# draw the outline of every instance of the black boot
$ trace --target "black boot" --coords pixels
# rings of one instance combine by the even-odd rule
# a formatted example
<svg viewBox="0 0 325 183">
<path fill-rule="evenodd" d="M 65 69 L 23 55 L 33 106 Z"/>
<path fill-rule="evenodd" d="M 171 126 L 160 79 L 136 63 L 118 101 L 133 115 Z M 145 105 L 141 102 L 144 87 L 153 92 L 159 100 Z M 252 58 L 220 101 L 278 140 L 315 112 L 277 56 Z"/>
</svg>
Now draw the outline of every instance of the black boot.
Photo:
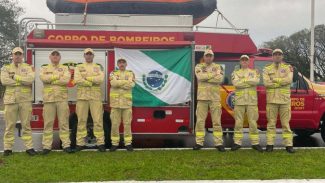
<svg viewBox="0 0 325 183">
<path fill-rule="evenodd" d="M 46 155 L 50 153 L 52 151 L 49 149 L 43 149 L 42 154 L 42 155 Z"/>
<path fill-rule="evenodd" d="M 73 149 L 71 147 L 67 147 L 63 149 L 63 152 L 68 153 L 74 153 Z"/>
<path fill-rule="evenodd" d="M 263 152 L 263 150 L 261 146 L 259 145 L 252 145 L 252 149 L 253 149 L 259 152 Z"/>
<path fill-rule="evenodd" d="M 218 145 L 220 146 L 216 146 L 216 149 L 220 152 L 226 152 L 225 147 L 222 145 Z"/>
<path fill-rule="evenodd" d="M 125 146 L 127 151 L 131 152 L 134 151 L 133 146 L 131 145 L 127 145 Z"/>
<path fill-rule="evenodd" d="M 83 150 L 86 149 L 86 146 L 81 146 L 77 145 L 75 151 L 78 152 Z"/>
<path fill-rule="evenodd" d="M 99 145 L 98 147 L 98 151 L 101 152 L 106 152 L 106 148 L 105 145 Z"/>
<path fill-rule="evenodd" d="M 233 144 L 232 148 L 231 146 L 231 151 L 235 151 L 240 149 L 241 147 L 241 145 L 235 144 Z"/>
<path fill-rule="evenodd" d="M 290 153 L 295 153 L 295 149 L 294 151 L 293 146 L 287 146 L 286 149 L 287 152 Z"/>
<path fill-rule="evenodd" d="M 272 152 L 273 150 L 273 145 L 267 145 L 266 148 L 266 150 L 264 151 L 268 152 Z"/>
<path fill-rule="evenodd" d="M 109 151 L 111 152 L 115 152 L 117 150 L 118 146 L 112 145 Z"/>
<path fill-rule="evenodd" d="M 3 156 L 8 156 L 12 155 L 12 150 L 5 150 L 3 154 Z"/>
<path fill-rule="evenodd" d="M 193 148 L 193 150 L 201 150 L 201 149 L 203 146 L 199 144 L 196 144 Z"/>
<path fill-rule="evenodd" d="M 33 148 L 31 149 L 26 150 L 26 153 L 31 156 L 33 156 L 37 155 L 37 153 Z"/>
</svg>

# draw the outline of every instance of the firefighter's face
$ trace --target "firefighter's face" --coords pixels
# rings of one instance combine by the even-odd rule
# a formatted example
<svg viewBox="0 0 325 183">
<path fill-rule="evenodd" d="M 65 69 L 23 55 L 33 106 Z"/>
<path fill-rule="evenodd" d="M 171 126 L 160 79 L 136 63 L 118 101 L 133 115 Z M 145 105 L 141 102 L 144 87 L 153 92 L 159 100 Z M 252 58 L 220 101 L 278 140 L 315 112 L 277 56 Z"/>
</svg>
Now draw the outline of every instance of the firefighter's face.
<svg viewBox="0 0 325 183">
<path fill-rule="evenodd" d="M 248 68 L 249 64 L 249 60 L 246 58 L 242 58 L 240 61 L 241 67 L 244 68 Z"/>
<path fill-rule="evenodd" d="M 283 61 L 283 54 L 276 52 L 278 53 L 274 53 L 273 56 L 273 61 L 277 63 L 279 63 Z"/>
<path fill-rule="evenodd" d="M 84 54 L 85 61 L 89 63 L 92 62 L 93 62 L 94 56 L 94 54 L 90 52 Z"/>
<path fill-rule="evenodd" d="M 13 54 L 13 60 L 14 64 L 17 64 L 22 63 L 23 59 L 23 54 L 21 52 L 17 52 Z"/>
<path fill-rule="evenodd" d="M 125 71 L 123 70 L 125 70 L 127 65 L 126 61 L 120 61 L 117 63 L 119 70 Z"/>
<path fill-rule="evenodd" d="M 213 62 L 214 58 L 214 56 L 210 54 L 208 54 L 204 56 L 204 62 L 207 64 L 211 64 Z"/>
<path fill-rule="evenodd" d="M 55 52 L 53 53 L 49 56 L 49 57 L 51 61 L 52 64 L 56 65 L 60 63 L 61 57 L 59 53 Z"/>
</svg>

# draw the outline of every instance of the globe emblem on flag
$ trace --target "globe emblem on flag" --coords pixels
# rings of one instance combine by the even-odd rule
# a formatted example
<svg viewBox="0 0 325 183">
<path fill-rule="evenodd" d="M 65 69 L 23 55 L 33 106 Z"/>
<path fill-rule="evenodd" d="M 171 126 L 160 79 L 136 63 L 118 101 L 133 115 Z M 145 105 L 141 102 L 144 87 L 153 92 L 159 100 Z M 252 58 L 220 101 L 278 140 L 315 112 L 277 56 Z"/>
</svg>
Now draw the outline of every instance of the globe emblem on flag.
<svg viewBox="0 0 325 183">
<path fill-rule="evenodd" d="M 227 106 L 233 110 L 234 109 L 235 101 L 235 93 L 234 92 L 230 92 L 226 98 L 226 102 Z"/>
<path fill-rule="evenodd" d="M 151 87 L 156 88 L 160 86 L 163 82 L 164 81 L 163 74 L 161 72 L 154 70 L 155 71 L 151 71 L 147 76 L 147 82 Z"/>
<path fill-rule="evenodd" d="M 144 73 L 143 78 L 143 82 L 146 88 L 150 90 L 161 90 L 165 85 L 167 81 L 168 75 L 165 75 L 161 72 L 156 70 L 152 70 L 154 71 L 150 71 L 146 76 Z"/>
</svg>

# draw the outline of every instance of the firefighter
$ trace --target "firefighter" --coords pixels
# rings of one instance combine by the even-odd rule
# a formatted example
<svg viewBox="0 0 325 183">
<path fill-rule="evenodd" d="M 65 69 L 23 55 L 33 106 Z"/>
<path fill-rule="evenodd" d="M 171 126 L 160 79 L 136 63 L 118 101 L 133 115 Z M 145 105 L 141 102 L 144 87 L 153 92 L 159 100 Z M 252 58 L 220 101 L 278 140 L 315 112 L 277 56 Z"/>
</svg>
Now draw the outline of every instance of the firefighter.
<svg viewBox="0 0 325 183">
<path fill-rule="evenodd" d="M 197 96 L 197 106 L 196 115 L 197 119 L 196 126 L 196 144 L 193 148 L 193 150 L 199 150 L 203 147 L 205 132 L 205 122 L 209 109 L 210 109 L 211 116 L 214 130 L 213 134 L 216 147 L 220 152 L 225 152 L 225 149 L 223 145 L 223 134 L 221 124 L 221 109 L 220 96 L 219 89 L 224 77 L 223 69 L 220 65 L 213 63 L 214 58 L 214 54 L 212 50 L 206 50 L 204 54 L 204 63 L 197 64 L 195 68 L 195 72 L 197 79 L 198 83 Z"/>
<path fill-rule="evenodd" d="M 293 70 L 292 66 L 283 62 L 283 51 L 280 49 L 275 49 L 272 55 L 273 59 L 273 63 L 265 67 L 263 72 L 263 76 L 264 84 L 266 88 L 266 96 L 267 100 L 266 113 L 268 122 L 267 127 L 267 135 L 266 133 L 267 141 L 266 152 L 272 152 L 275 138 L 276 134 L 276 124 L 279 113 L 282 127 L 283 142 L 285 146 L 288 153 L 294 153 L 293 144 L 293 135 L 289 124 L 291 117 L 291 107 L 290 88 L 293 78 Z"/>
<path fill-rule="evenodd" d="M 104 80 L 104 73 L 102 68 L 100 64 L 93 63 L 94 57 L 94 51 L 90 48 L 84 49 L 84 54 L 85 62 L 77 65 L 75 69 L 75 73 L 74 77 L 77 88 L 77 98 L 76 111 L 78 119 L 77 134 L 77 142 L 76 151 L 80 151 L 86 148 L 84 139 L 87 135 L 87 128 L 86 128 L 89 111 L 89 109 L 93 120 L 94 130 L 94 134 L 96 137 L 98 147 L 98 151 L 105 152 L 106 150 L 104 143 L 103 118 L 103 112 L 102 95 L 101 86 Z"/>
<path fill-rule="evenodd" d="M 243 54 L 240 58 L 240 69 L 235 70 L 232 74 L 232 82 L 236 89 L 235 92 L 235 102 L 234 113 L 235 123 L 234 144 L 231 148 L 232 152 L 241 148 L 243 133 L 243 126 L 245 115 L 246 114 L 248 119 L 249 125 L 249 134 L 252 146 L 253 149 L 263 153 L 263 150 L 259 144 L 259 135 L 257 127 L 257 121 L 259 116 L 258 113 L 257 98 L 257 94 L 256 87 L 260 80 L 260 75 L 258 70 L 252 69 L 249 68 L 249 56 Z"/>
<path fill-rule="evenodd" d="M 45 155 L 50 153 L 53 139 L 53 126 L 56 115 L 58 117 L 59 127 L 60 128 L 59 135 L 62 142 L 63 150 L 64 152 L 71 153 L 73 152 L 70 147 L 69 130 L 69 117 L 68 94 L 67 85 L 70 80 L 71 76 L 68 67 L 60 64 L 61 56 L 59 50 L 53 50 L 49 56 L 51 63 L 43 65 L 40 70 L 40 78 L 44 85 L 43 92 L 43 104 L 44 102 L 43 111 L 44 126 L 43 139 L 43 150 L 42 154 Z"/>
<path fill-rule="evenodd" d="M 126 70 L 127 65 L 127 61 L 124 59 L 119 59 L 117 62 L 118 70 L 113 71 L 110 75 L 110 82 L 111 86 L 110 93 L 110 98 L 111 114 L 110 116 L 112 124 L 111 136 L 112 142 L 112 146 L 110 149 L 111 152 L 116 151 L 117 147 L 118 147 L 120 138 L 119 133 L 119 127 L 121 123 L 121 119 L 123 121 L 124 129 L 124 136 L 125 146 L 128 151 L 133 151 L 132 142 L 132 133 L 131 129 L 132 113 L 132 89 L 135 85 L 135 78 L 134 73 L 130 70 Z"/>
<path fill-rule="evenodd" d="M 35 73 L 33 68 L 29 64 L 23 63 L 23 50 L 19 47 L 15 47 L 12 52 L 12 63 L 6 65 L 2 67 L 1 72 L 1 81 L 4 86 L 6 86 L 6 89 L 4 97 L 4 101 L 5 109 L 4 114 L 6 126 L 4 136 L 4 156 L 8 156 L 12 154 L 12 149 L 14 142 L 15 135 L 14 134 L 14 130 L 18 116 L 20 120 L 22 127 L 22 139 L 26 147 L 26 153 L 32 156 L 37 154 L 33 147 L 31 128 L 30 124 L 32 112 L 32 85 L 34 81 L 35 77 Z"/>
</svg>

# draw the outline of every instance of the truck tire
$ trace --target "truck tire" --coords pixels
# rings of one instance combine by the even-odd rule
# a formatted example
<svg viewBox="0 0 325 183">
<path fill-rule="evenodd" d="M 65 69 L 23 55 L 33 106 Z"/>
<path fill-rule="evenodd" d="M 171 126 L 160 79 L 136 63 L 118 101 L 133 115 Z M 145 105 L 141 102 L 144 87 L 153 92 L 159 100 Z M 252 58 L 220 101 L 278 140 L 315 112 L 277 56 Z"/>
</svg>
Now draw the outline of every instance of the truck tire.
<svg viewBox="0 0 325 183">
<path fill-rule="evenodd" d="M 77 129 L 78 119 L 76 114 L 74 113 L 70 115 L 69 120 L 70 137 L 70 144 L 71 148 L 75 148 L 76 146 L 76 139 Z"/>
<path fill-rule="evenodd" d="M 295 134 L 299 136 L 300 137 L 308 137 L 314 134 L 316 132 L 302 129 L 296 129 L 298 130 L 293 130 Z"/>
<path fill-rule="evenodd" d="M 325 122 L 323 122 L 321 128 L 321 136 L 324 142 L 325 142 Z"/>
<path fill-rule="evenodd" d="M 110 148 L 111 146 L 111 126 L 110 113 L 108 111 L 104 111 L 103 118 L 103 127 L 104 131 L 105 143 L 106 148 Z"/>
</svg>

